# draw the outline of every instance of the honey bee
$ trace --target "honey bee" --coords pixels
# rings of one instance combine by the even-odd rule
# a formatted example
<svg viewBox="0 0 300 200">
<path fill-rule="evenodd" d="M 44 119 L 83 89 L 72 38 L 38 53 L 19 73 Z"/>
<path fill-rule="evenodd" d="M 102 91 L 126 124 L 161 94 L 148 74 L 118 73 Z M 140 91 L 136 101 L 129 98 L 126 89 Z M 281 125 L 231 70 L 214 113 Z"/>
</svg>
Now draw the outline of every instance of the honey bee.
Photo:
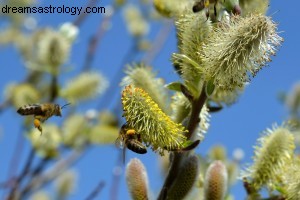
<svg viewBox="0 0 300 200">
<path fill-rule="evenodd" d="M 125 161 L 125 152 L 126 148 L 127 148 L 132 151 L 139 154 L 143 154 L 147 153 L 147 149 L 146 148 L 142 143 L 141 136 L 133 129 L 129 128 L 127 124 L 126 123 L 121 127 L 119 135 L 115 142 L 116 146 L 122 148 L 123 150 L 123 164 Z"/>
<path fill-rule="evenodd" d="M 19 108 L 17 111 L 20 115 L 33 115 L 34 117 L 34 125 L 41 133 L 42 135 L 42 128 L 41 123 L 42 123 L 52 116 L 54 116 L 53 115 L 62 117 L 61 110 L 63 108 L 70 104 L 69 102 L 61 107 L 59 106 L 61 105 L 51 103 L 46 103 L 42 104 L 31 104 L 25 105 Z"/>
<path fill-rule="evenodd" d="M 192 8 L 194 13 L 199 12 L 205 8 L 208 8 L 209 6 L 209 0 L 199 0 L 195 2 L 193 6 L 193 8 Z"/>
<path fill-rule="evenodd" d="M 206 15 L 207 19 L 208 19 L 210 15 L 209 13 L 209 9 L 210 1 L 213 2 L 214 2 L 214 15 L 217 16 L 217 11 L 216 7 L 218 2 L 218 0 L 197 0 L 194 4 L 192 9 L 194 13 L 202 11 L 204 8 L 206 11 Z M 225 3 L 225 0 L 224 1 Z"/>
</svg>

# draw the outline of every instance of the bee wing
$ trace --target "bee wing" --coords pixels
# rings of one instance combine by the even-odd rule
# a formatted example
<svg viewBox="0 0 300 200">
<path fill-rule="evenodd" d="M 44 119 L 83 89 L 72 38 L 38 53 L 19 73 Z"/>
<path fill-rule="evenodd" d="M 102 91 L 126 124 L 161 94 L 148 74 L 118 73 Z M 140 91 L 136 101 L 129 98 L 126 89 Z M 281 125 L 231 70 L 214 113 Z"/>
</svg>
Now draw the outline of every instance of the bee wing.
<svg viewBox="0 0 300 200">
<path fill-rule="evenodd" d="M 21 115 L 43 115 L 44 113 L 42 109 L 42 106 L 39 104 L 31 104 L 27 105 L 21 107 L 16 111 Z"/>
<path fill-rule="evenodd" d="M 123 165 L 125 165 L 125 160 L 126 152 L 126 148 L 123 148 L 122 151 L 122 157 Z"/>
<path fill-rule="evenodd" d="M 118 148 L 125 149 L 125 143 L 122 137 L 120 136 L 116 139 L 115 144 L 115 146 Z"/>
<path fill-rule="evenodd" d="M 124 166 L 125 165 L 125 161 L 126 147 L 124 140 L 122 136 L 120 136 L 116 139 L 115 144 L 115 146 L 122 149 L 122 156 L 121 154 L 122 158 L 122 162 Z"/>
</svg>

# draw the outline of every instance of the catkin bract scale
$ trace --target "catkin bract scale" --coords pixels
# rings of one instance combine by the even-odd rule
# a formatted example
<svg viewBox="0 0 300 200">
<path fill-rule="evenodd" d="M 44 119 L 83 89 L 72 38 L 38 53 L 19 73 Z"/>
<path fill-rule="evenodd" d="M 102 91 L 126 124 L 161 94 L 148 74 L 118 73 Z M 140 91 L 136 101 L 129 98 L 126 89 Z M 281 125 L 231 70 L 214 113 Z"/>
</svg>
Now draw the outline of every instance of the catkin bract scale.
<svg viewBox="0 0 300 200">
<path fill-rule="evenodd" d="M 182 133 L 186 131 L 183 126 L 172 121 L 170 117 L 165 114 L 151 98 L 146 92 L 139 88 L 136 88 L 130 85 L 126 86 L 122 94 L 122 101 L 124 113 L 123 115 L 126 119 L 127 123 L 129 127 L 133 128 L 140 134 L 143 141 L 147 146 L 151 146 L 154 151 L 158 150 L 162 155 L 163 149 L 170 150 L 174 150 L 183 148 L 186 138 Z"/>
</svg>

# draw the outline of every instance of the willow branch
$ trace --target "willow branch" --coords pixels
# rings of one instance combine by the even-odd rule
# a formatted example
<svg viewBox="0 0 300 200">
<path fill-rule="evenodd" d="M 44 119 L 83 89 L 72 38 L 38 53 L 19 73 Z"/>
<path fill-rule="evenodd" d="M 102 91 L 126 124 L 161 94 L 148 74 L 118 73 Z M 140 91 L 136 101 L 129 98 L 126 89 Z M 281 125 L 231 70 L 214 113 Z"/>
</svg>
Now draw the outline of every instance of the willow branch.
<svg viewBox="0 0 300 200">
<path fill-rule="evenodd" d="M 86 18 L 88 14 L 87 12 L 81 12 L 79 16 L 74 20 L 73 24 L 76 26 L 80 26 L 82 23 Z M 89 0 L 89 1 L 85 7 L 84 9 L 85 11 L 87 7 L 93 7 L 98 1 L 93 0 Z"/>
<path fill-rule="evenodd" d="M 66 158 L 59 161 L 49 170 L 43 174 L 39 176 L 33 177 L 33 179 L 29 181 L 29 182 L 24 188 L 21 192 L 21 196 L 24 197 L 31 191 L 36 190 L 40 188 L 46 184 L 53 180 L 57 177 L 65 170 L 69 167 L 76 161 L 77 161 L 81 154 L 81 152 L 74 151 Z"/>
<path fill-rule="evenodd" d="M 9 200 L 13 200 L 17 198 L 17 191 L 22 181 L 26 176 L 29 173 L 31 165 L 35 155 L 35 151 L 32 147 L 28 156 L 26 163 L 21 173 L 17 178 L 12 189 L 11 190 L 9 195 L 7 199 Z"/>
<path fill-rule="evenodd" d="M 167 194 L 169 189 L 174 181 L 176 179 L 181 166 L 182 159 L 187 155 L 188 155 L 188 152 L 181 153 L 177 152 L 174 152 L 174 157 L 171 163 L 171 165 L 163 186 L 158 197 L 158 200 L 164 200 L 167 198 Z M 202 89 L 201 93 L 198 98 L 194 99 L 192 103 L 192 108 L 191 115 L 187 128 L 188 130 L 187 139 L 193 138 L 192 137 L 197 127 L 200 122 L 200 120 L 199 116 L 202 108 L 207 98 L 205 91 L 205 84 Z"/>
<path fill-rule="evenodd" d="M 167 40 L 168 39 L 173 26 L 173 21 L 170 20 L 163 24 L 163 25 L 153 42 L 152 44 L 153 44 L 150 49 L 144 56 L 142 59 L 142 61 L 148 64 L 152 64 L 151 63 L 159 53 L 165 44 Z"/>
<path fill-rule="evenodd" d="M 83 70 L 86 71 L 90 69 L 95 56 L 96 50 L 105 33 L 107 32 L 109 24 L 114 14 L 112 13 L 105 15 L 103 19 L 98 26 L 98 28 L 95 34 L 90 38 L 87 51 L 85 58 L 84 64 L 83 66 Z"/>
</svg>

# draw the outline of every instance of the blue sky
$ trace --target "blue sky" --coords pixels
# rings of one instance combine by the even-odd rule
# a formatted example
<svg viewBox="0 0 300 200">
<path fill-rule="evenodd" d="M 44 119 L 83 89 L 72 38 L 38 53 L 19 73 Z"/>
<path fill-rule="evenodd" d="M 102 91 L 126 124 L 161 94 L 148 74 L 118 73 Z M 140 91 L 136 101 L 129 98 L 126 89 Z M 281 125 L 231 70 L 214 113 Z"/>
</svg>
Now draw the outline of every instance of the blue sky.
<svg viewBox="0 0 300 200">
<path fill-rule="evenodd" d="M 272 62 L 257 75 L 235 105 L 225 108 L 222 112 L 212 115 L 210 128 L 205 139 L 196 151 L 203 155 L 207 154 L 209 148 L 216 144 L 223 144 L 227 148 L 229 157 L 234 149 L 241 148 L 245 151 L 244 163 L 249 163 L 253 154 L 253 146 L 262 131 L 276 123 L 280 123 L 287 118 L 288 114 L 286 107 L 279 102 L 277 94 L 281 91 L 289 91 L 296 82 L 300 80 L 299 51 L 300 42 L 299 31 L 298 9 L 300 5 L 299 1 L 288 3 L 281 1 L 271 1 L 270 5 L 269 14 L 278 25 L 278 29 L 285 41 Z M 112 171 L 117 160 L 119 151 L 112 145 L 103 147 L 96 146 L 90 149 L 84 157 L 74 166 L 79 174 L 79 184 L 75 192 L 69 199 L 83 199 L 101 180 L 105 181 L 105 186 L 98 199 L 109 199 L 109 195 L 112 185 Z M 122 15 L 119 13 L 113 17 L 111 30 L 105 34 L 97 50 L 95 58 L 92 64 L 93 69 L 101 71 L 104 75 L 111 78 L 119 68 L 123 58 L 130 46 L 132 41 L 127 32 Z M 8 166 L 15 146 L 17 135 L 21 133 L 21 126 L 22 118 L 11 108 L 0 114 L 0 182 L 4 181 L 7 176 Z M 0 47 L 0 59 L 1 63 L 0 72 L 0 88 L 2 92 L 0 98 L 3 102 L 5 85 L 10 82 L 17 82 L 23 79 L 26 72 L 18 53 L 12 46 Z M 61 81 L 74 75 L 82 68 L 89 38 L 93 35 L 100 21 L 104 17 L 100 14 L 91 14 L 81 26 L 79 36 L 73 48 L 69 63 L 73 66 L 74 70 L 67 74 Z M 174 27 L 165 46 L 152 63 L 159 76 L 164 77 L 167 83 L 178 79 L 170 62 L 170 54 L 176 51 L 176 41 Z M 127 152 L 127 160 L 134 157 L 141 159 L 147 168 L 150 179 L 150 185 L 153 192 L 157 193 L 161 187 L 163 179 L 161 175 L 158 162 L 155 154 L 149 151 L 147 155 L 137 155 L 131 152 Z M 42 14 L 36 15 L 39 27 L 50 26 L 57 27 L 63 23 L 74 20 L 74 16 L 66 14 Z M 117 199 L 130 199 L 126 188 L 124 176 L 122 175 Z M 245 197 L 245 192 L 239 183 L 232 191 L 237 200 Z M 86 1 L 72 1 L 63 0 L 50 2 L 54 5 L 69 5 L 74 2 L 79 6 L 85 5 Z M 96 100 L 89 103 L 85 103 L 79 109 L 81 113 L 97 104 Z M 156 22 L 149 34 L 149 38 L 153 38 L 156 34 L 161 25 Z M 24 150 L 21 155 L 20 163 L 24 162 L 24 158 L 28 153 L 29 145 L 26 140 Z M 109 5 L 111 1 L 99 1 L 98 5 L 105 6 Z M 41 5 L 48 5 L 50 0 L 41 2 Z M 5 21 L 0 20 L 0 27 L 5 26 Z"/>
</svg>

